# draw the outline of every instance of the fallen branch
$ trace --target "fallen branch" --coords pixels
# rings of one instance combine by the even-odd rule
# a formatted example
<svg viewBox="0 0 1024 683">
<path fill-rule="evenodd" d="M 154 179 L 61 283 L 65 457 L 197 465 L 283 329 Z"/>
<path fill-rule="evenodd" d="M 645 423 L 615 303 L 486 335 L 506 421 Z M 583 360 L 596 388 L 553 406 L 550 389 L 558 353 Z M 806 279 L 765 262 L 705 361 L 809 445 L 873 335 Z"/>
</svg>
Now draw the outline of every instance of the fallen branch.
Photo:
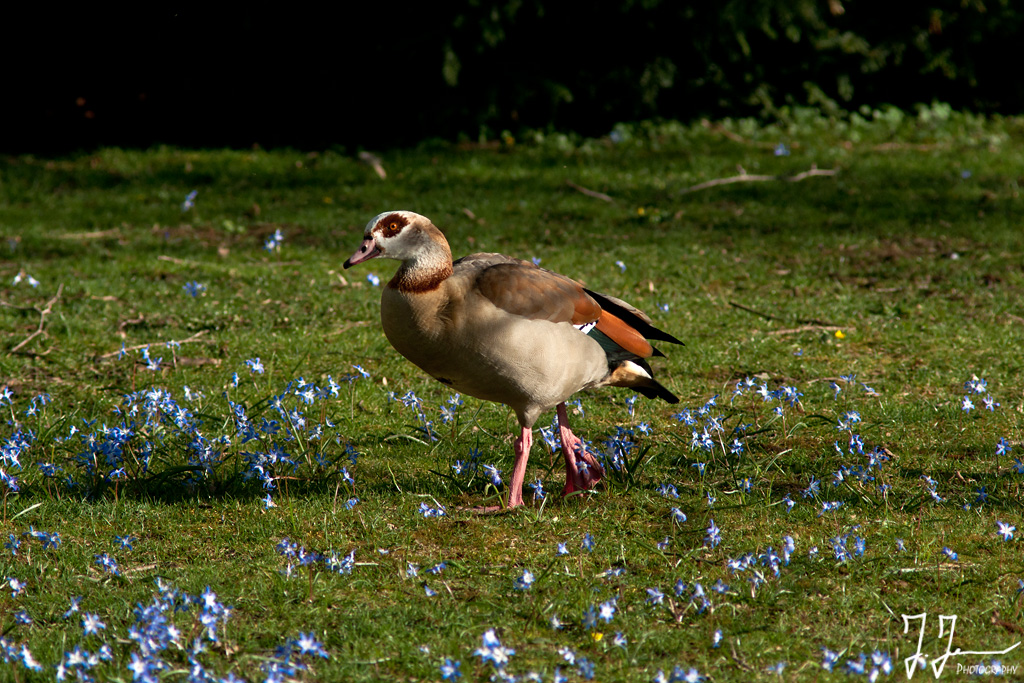
<svg viewBox="0 0 1024 683">
<path fill-rule="evenodd" d="M 67 233 L 57 236 L 61 239 L 71 240 L 80 239 L 102 239 L 114 237 L 119 237 L 121 233 L 118 228 L 89 232 Z"/>
<path fill-rule="evenodd" d="M 44 333 L 44 328 L 46 316 L 52 312 L 52 307 L 61 297 L 64 285 L 62 282 L 58 287 L 56 294 L 50 299 L 42 309 L 35 307 L 33 308 L 41 315 L 37 329 L 25 339 L 10 350 L 7 355 L 16 353 L 36 337 Z M 0 304 L 14 308 L 19 308 L 10 305 L 5 302 L 0 302 Z"/>
<path fill-rule="evenodd" d="M 188 338 L 178 341 L 172 341 L 141 344 L 123 348 L 115 351 L 100 355 L 99 358 L 108 358 L 119 354 L 138 350 L 156 345 L 181 344 L 196 342 L 211 343 L 216 342 L 198 339 L 207 332 L 202 330 Z"/>
<path fill-rule="evenodd" d="M 787 322 L 788 319 L 765 313 L 736 302 L 730 301 L 729 305 L 753 314 L 770 321 L 776 321 Z M 807 325 L 816 326 L 821 329 L 841 329 L 831 323 L 822 321 L 815 319 L 806 319 L 794 318 L 792 321 L 802 325 Z"/>
<path fill-rule="evenodd" d="M 925 144 L 904 143 L 894 142 L 877 144 L 872 147 L 872 151 L 902 151 L 906 150 L 926 152 L 949 148 L 949 145 L 945 143 Z"/>
<path fill-rule="evenodd" d="M 718 133 L 735 142 L 746 144 L 749 143 L 745 138 L 727 129 L 719 123 L 713 123 L 706 119 L 702 119 L 701 124 L 703 127 L 714 133 Z"/>
<path fill-rule="evenodd" d="M 742 166 L 738 166 L 739 175 L 711 180 L 680 190 L 677 194 L 685 194 L 717 186 L 743 182 L 783 181 L 792 182 L 798 182 L 813 176 L 832 176 L 837 173 L 837 169 L 818 169 L 814 164 L 810 169 L 792 176 L 776 175 L 756 175 L 748 174 Z"/>
<path fill-rule="evenodd" d="M 567 179 L 566 184 L 573 189 L 587 196 L 611 203 L 615 200 L 610 196 L 581 186 Z"/>
<path fill-rule="evenodd" d="M 811 324 L 795 328 L 787 329 L 773 330 L 766 333 L 770 335 L 781 335 L 796 334 L 809 331 L 835 331 L 844 330 L 849 331 L 854 328 L 844 328 L 832 325 L 825 325 Z"/>
<path fill-rule="evenodd" d="M 213 262 L 199 261 L 182 259 L 166 255 L 158 255 L 157 260 L 173 263 L 177 265 L 217 268 L 222 270 L 233 268 L 233 266 Z M 267 267 L 274 267 L 304 265 L 305 261 L 294 260 L 292 261 L 276 261 L 259 264 Z"/>
<path fill-rule="evenodd" d="M 730 642 L 730 644 L 732 659 L 739 668 L 744 671 L 750 671 L 754 668 L 737 653 L 735 642 Z"/>
</svg>

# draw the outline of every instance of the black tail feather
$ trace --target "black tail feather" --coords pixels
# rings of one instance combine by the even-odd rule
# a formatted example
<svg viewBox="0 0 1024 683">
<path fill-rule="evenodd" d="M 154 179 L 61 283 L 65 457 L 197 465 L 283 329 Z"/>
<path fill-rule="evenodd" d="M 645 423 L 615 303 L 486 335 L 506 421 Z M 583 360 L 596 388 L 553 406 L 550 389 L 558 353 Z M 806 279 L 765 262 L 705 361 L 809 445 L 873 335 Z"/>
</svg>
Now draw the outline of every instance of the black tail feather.
<svg viewBox="0 0 1024 683">
<path fill-rule="evenodd" d="M 635 329 L 647 339 L 657 340 L 682 345 L 686 345 L 670 334 L 655 327 L 635 312 L 613 300 L 609 297 L 592 291 L 588 289 L 583 289 L 586 293 L 597 301 L 601 308 L 616 316 Z M 661 355 L 657 351 L 654 355 Z"/>
<path fill-rule="evenodd" d="M 648 399 L 660 398 L 671 404 L 678 404 L 680 399 L 657 381 L 652 379 L 650 386 L 638 386 L 630 387 Z"/>
</svg>

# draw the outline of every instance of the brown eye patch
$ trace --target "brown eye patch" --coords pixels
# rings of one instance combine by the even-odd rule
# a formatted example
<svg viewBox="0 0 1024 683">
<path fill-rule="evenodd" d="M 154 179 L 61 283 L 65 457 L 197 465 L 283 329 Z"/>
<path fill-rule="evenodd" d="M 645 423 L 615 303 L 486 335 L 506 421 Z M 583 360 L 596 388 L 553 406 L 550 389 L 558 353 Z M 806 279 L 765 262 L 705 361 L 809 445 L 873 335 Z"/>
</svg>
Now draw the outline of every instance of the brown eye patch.
<svg viewBox="0 0 1024 683">
<path fill-rule="evenodd" d="M 405 227 L 410 222 L 404 217 L 397 213 L 392 213 L 382 218 L 377 224 L 376 228 L 379 229 L 384 237 L 393 237 Z"/>
</svg>

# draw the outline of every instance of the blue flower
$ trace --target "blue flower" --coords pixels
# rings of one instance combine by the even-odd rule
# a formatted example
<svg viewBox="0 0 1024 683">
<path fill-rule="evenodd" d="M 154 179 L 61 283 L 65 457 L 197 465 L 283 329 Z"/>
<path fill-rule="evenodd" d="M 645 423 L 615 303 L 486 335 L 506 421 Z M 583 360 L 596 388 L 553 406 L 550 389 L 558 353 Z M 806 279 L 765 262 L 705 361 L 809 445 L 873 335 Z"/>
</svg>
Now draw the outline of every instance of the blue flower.
<svg viewBox="0 0 1024 683">
<path fill-rule="evenodd" d="M 260 358 L 256 357 L 251 359 L 246 360 L 245 363 L 250 369 L 251 373 L 260 374 L 264 374 L 265 370 Z"/>
<path fill-rule="evenodd" d="M 591 553 L 596 545 L 596 542 L 589 532 L 584 535 L 581 547 Z"/>
<path fill-rule="evenodd" d="M 997 530 L 997 534 L 1005 541 L 1011 541 L 1014 537 L 1015 527 L 1001 521 L 996 520 Z"/>
<path fill-rule="evenodd" d="M 193 208 L 195 204 L 195 200 L 197 196 L 197 190 L 192 190 L 187 194 L 185 199 L 181 205 L 181 211 L 185 212 Z"/>
<path fill-rule="evenodd" d="M 610 623 L 614 617 L 616 610 L 616 599 L 614 598 L 602 603 L 598 607 L 598 618 L 608 623 Z"/>
<path fill-rule="evenodd" d="M 264 245 L 264 249 L 269 252 L 280 251 L 283 240 L 283 232 L 278 228 L 268 240 L 267 239 Z"/>
<path fill-rule="evenodd" d="M 379 286 L 380 282 L 379 277 L 375 274 L 371 272 L 366 277 L 366 278 L 370 285 L 375 287 Z"/>
<path fill-rule="evenodd" d="M 825 647 L 822 647 L 823 655 L 823 660 L 821 666 L 827 671 L 832 672 L 839 659 L 840 654 Z"/>
<path fill-rule="evenodd" d="M 15 598 L 24 592 L 26 585 L 25 583 L 14 577 L 5 578 L 5 581 L 12 590 L 11 593 L 12 598 Z"/>
<path fill-rule="evenodd" d="M 94 555 L 95 559 L 95 564 L 98 564 L 105 571 L 116 576 L 120 576 L 120 572 L 116 560 L 108 555 L 107 553 Z"/>
<path fill-rule="evenodd" d="M 505 666 L 510 660 L 511 656 L 515 654 L 515 650 L 502 646 L 493 628 L 485 632 L 482 637 L 482 646 L 472 653 L 481 657 L 481 663 L 490 662 L 495 669 L 503 670 Z"/>
<path fill-rule="evenodd" d="M 987 389 L 987 380 L 974 376 L 964 383 L 964 390 L 969 393 L 980 394 L 986 393 Z"/>
<path fill-rule="evenodd" d="M 43 671 L 42 665 L 37 661 L 35 659 L 26 645 L 22 644 L 18 652 L 18 656 L 21 660 L 24 667 L 37 672 Z"/>
<path fill-rule="evenodd" d="M 679 508 L 673 507 L 671 511 L 671 518 L 674 523 L 681 524 L 687 521 L 687 516 Z"/>
<path fill-rule="evenodd" d="M 713 519 L 712 519 L 707 530 L 707 536 L 705 537 L 705 541 L 711 548 L 715 548 L 721 541 L 721 533 L 719 527 L 717 527 Z"/>
<path fill-rule="evenodd" d="M 582 622 L 583 627 L 587 630 L 593 629 L 597 624 L 597 614 L 594 605 L 590 605 L 583 615 Z"/>
<path fill-rule="evenodd" d="M 63 618 L 66 619 L 70 618 L 71 615 L 79 611 L 79 605 L 82 598 L 81 596 L 71 598 L 70 608 L 64 613 Z"/>
<path fill-rule="evenodd" d="M 426 518 L 435 517 L 441 517 L 445 515 L 445 511 L 443 507 L 439 505 L 437 507 L 433 507 L 425 502 L 421 502 L 419 509 L 421 514 Z"/>
<path fill-rule="evenodd" d="M 502 486 L 502 480 L 500 475 L 500 471 L 495 465 L 485 464 L 481 466 L 489 476 L 491 483 L 496 489 Z"/>
<path fill-rule="evenodd" d="M 958 554 L 954 551 L 948 547 L 943 547 L 942 552 L 949 558 L 954 561 L 958 560 Z"/>
<path fill-rule="evenodd" d="M 779 142 L 774 149 L 774 156 L 790 156 L 790 151 L 787 146 L 783 142 Z"/>
<path fill-rule="evenodd" d="M 442 680 L 449 681 L 453 681 L 459 679 L 462 675 L 460 670 L 461 662 L 450 658 L 446 658 L 440 667 L 440 672 L 442 676 Z"/>
<path fill-rule="evenodd" d="M 304 655 L 314 655 L 326 659 L 330 657 L 321 643 L 315 638 L 313 633 L 304 633 L 300 632 L 298 638 L 293 641 L 294 646 L 299 649 L 299 654 Z"/>
<path fill-rule="evenodd" d="M 667 483 L 663 483 L 656 489 L 658 493 L 665 497 L 678 498 L 679 496 L 678 492 L 675 486 Z"/>
<path fill-rule="evenodd" d="M 820 517 L 825 514 L 836 510 L 843 505 L 843 501 L 821 501 L 822 508 L 818 515 Z"/>
<path fill-rule="evenodd" d="M 524 569 L 523 574 L 514 581 L 514 588 L 517 590 L 529 590 L 532 586 L 535 580 L 532 572 L 528 569 Z"/>
<path fill-rule="evenodd" d="M 646 602 L 652 605 L 659 605 L 663 603 L 664 595 L 660 589 L 656 588 L 647 588 L 646 591 L 648 595 Z"/>
<path fill-rule="evenodd" d="M 578 672 L 581 677 L 586 680 L 592 680 L 595 675 L 595 668 L 593 663 L 585 657 L 580 657 L 577 662 Z"/>
<path fill-rule="evenodd" d="M 206 285 L 195 281 L 191 281 L 184 284 L 183 289 L 194 298 L 198 297 L 199 295 L 207 290 Z"/>
<path fill-rule="evenodd" d="M 101 630 L 106 629 L 106 624 L 101 620 L 99 616 L 93 613 L 87 613 L 83 615 L 82 620 L 84 635 L 96 634 Z"/>
</svg>

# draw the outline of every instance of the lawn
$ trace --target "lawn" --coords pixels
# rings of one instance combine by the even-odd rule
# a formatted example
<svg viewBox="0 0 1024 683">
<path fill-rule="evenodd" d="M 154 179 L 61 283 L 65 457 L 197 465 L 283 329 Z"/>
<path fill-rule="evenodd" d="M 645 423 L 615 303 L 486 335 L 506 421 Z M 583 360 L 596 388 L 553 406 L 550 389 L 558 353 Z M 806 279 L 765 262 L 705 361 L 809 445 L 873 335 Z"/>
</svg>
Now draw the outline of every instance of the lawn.
<svg viewBox="0 0 1024 683">
<path fill-rule="evenodd" d="M 0 161 L 0 374 L 2 511 L 0 680 L 518 680 L 683 681 L 949 679 L 974 673 L 1024 677 L 1024 597 L 1024 366 L 1023 118 L 983 119 L 935 105 L 915 112 L 865 111 L 838 122 L 799 110 L 777 125 L 739 121 L 622 125 L 600 140 L 551 133 L 456 145 L 439 141 L 378 153 L 381 175 L 354 150 L 102 150 L 62 158 L 10 157 Z M 453 395 L 391 350 L 378 324 L 380 292 L 397 265 L 377 260 L 343 271 L 370 218 L 392 208 L 428 215 L 444 230 L 456 255 L 491 250 L 531 259 L 648 311 L 657 325 L 686 342 L 654 363 L 659 380 L 683 399 L 677 407 L 612 389 L 578 395 L 573 425 L 607 464 L 607 487 L 563 500 L 561 458 L 543 417 L 527 474 L 526 508 L 487 516 L 473 508 L 502 501 L 511 468 L 515 418 L 506 407 Z"/>
</svg>

